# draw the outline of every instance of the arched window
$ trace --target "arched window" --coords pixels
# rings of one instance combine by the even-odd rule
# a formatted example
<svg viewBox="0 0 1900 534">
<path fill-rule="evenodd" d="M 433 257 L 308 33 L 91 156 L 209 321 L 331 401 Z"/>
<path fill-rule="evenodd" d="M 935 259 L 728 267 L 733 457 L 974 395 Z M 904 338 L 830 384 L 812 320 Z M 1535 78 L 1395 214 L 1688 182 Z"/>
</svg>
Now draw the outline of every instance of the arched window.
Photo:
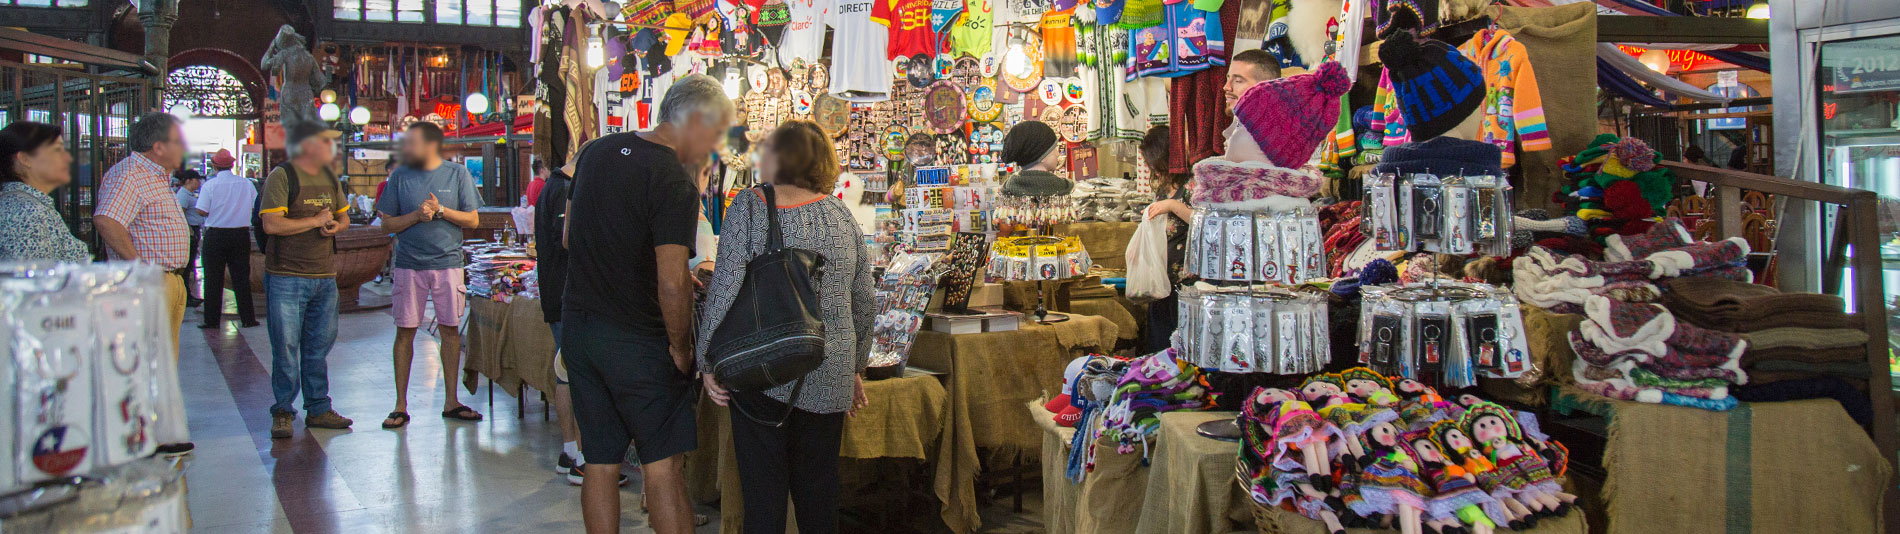
<svg viewBox="0 0 1900 534">
<path fill-rule="evenodd" d="M 181 105 L 192 111 L 193 116 L 213 118 L 256 118 L 258 111 L 250 94 L 240 80 L 225 70 L 205 65 L 192 65 L 173 70 L 168 76 L 164 109 L 170 109 L 176 105 Z"/>
</svg>

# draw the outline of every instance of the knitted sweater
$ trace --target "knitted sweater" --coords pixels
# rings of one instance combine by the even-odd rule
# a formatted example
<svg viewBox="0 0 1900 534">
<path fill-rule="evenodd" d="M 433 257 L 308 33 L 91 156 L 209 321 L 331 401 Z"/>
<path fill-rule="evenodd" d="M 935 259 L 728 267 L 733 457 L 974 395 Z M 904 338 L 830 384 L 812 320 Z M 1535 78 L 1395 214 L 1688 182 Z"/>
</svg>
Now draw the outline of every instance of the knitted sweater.
<svg viewBox="0 0 1900 534">
<path fill-rule="evenodd" d="M 1516 157 L 1513 148 L 1514 140 L 1526 151 L 1549 150 L 1552 146 L 1545 120 L 1543 105 L 1527 49 L 1504 30 L 1487 29 L 1480 31 L 1469 41 L 1459 47 L 1459 51 L 1478 64 L 1485 77 L 1487 92 L 1481 121 L 1480 140 L 1498 145 L 1503 151 L 1503 166 L 1508 168 L 1514 165 Z"/>
</svg>

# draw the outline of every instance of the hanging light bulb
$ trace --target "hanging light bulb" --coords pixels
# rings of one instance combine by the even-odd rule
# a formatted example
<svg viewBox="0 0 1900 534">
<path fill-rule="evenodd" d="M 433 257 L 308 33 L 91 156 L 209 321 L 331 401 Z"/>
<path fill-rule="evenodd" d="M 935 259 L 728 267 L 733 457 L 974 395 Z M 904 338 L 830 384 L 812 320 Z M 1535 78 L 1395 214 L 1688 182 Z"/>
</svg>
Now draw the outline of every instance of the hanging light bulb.
<svg viewBox="0 0 1900 534">
<path fill-rule="evenodd" d="M 324 89 L 320 94 L 321 102 L 326 103 L 334 103 L 337 98 L 337 93 L 332 89 Z"/>
<path fill-rule="evenodd" d="M 603 40 L 597 36 L 588 38 L 585 54 L 585 61 L 587 66 L 592 69 L 597 69 L 605 65 L 606 60 Z"/>
<path fill-rule="evenodd" d="M 1664 50 L 1658 49 L 1650 49 L 1642 53 L 1638 61 L 1650 69 L 1660 73 L 1667 73 L 1671 64 L 1667 54 Z"/>
<path fill-rule="evenodd" d="M 1769 4 L 1764 0 L 1758 0 L 1747 9 L 1745 14 L 1746 18 L 1764 20 L 1770 19 L 1771 9 Z"/>
<path fill-rule="evenodd" d="M 339 106 L 333 102 L 323 104 L 318 110 L 320 119 L 327 122 L 337 120 L 341 115 L 341 110 Z"/>
<path fill-rule="evenodd" d="M 1003 67 L 1006 73 L 1018 77 L 1024 77 L 1031 73 L 1033 68 L 1024 49 L 1023 39 L 1012 36 L 1009 40 L 1009 45 L 1004 57 Z"/>
<path fill-rule="evenodd" d="M 465 97 L 464 106 L 465 111 L 472 114 L 479 115 L 486 113 L 489 109 L 490 103 L 488 98 L 482 92 L 473 92 Z"/>
<path fill-rule="evenodd" d="M 366 108 L 362 106 L 354 106 L 349 113 L 349 118 L 352 124 L 359 126 L 365 125 L 369 123 L 371 118 L 371 112 Z"/>
</svg>

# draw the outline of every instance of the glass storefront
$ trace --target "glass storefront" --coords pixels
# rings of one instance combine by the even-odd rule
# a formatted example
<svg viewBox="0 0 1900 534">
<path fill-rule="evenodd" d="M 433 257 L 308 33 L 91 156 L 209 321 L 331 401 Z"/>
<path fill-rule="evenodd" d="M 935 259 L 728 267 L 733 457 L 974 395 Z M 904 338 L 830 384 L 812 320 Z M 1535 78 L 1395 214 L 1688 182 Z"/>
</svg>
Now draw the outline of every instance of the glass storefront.
<svg viewBox="0 0 1900 534">
<path fill-rule="evenodd" d="M 1882 197 L 1881 229 L 1884 241 L 1880 251 L 1883 261 L 1883 278 L 1889 310 L 1898 309 L 1896 296 L 1900 294 L 1900 34 L 1822 43 L 1819 49 L 1819 137 L 1821 178 L 1825 183 L 1874 191 Z M 1900 323 L 1889 313 L 1890 343 L 1900 340 Z M 1900 376 L 1900 358 L 1890 357 L 1890 369 Z M 1832 216 L 1822 228 L 1833 229 Z M 1842 288 L 1851 295 L 1852 287 Z"/>
</svg>

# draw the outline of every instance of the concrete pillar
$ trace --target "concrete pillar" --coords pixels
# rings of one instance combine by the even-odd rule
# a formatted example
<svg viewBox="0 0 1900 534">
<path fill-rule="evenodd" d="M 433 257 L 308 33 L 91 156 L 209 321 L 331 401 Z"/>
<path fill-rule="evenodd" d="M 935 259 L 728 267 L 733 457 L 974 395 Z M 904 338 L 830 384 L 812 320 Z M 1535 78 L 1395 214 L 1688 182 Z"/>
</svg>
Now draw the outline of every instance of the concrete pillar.
<svg viewBox="0 0 1900 534">
<path fill-rule="evenodd" d="M 169 40 L 171 29 L 177 18 L 178 0 L 137 0 L 139 17 L 145 32 L 145 59 L 159 70 L 156 80 L 161 89 L 165 86 L 168 74 Z"/>
</svg>

